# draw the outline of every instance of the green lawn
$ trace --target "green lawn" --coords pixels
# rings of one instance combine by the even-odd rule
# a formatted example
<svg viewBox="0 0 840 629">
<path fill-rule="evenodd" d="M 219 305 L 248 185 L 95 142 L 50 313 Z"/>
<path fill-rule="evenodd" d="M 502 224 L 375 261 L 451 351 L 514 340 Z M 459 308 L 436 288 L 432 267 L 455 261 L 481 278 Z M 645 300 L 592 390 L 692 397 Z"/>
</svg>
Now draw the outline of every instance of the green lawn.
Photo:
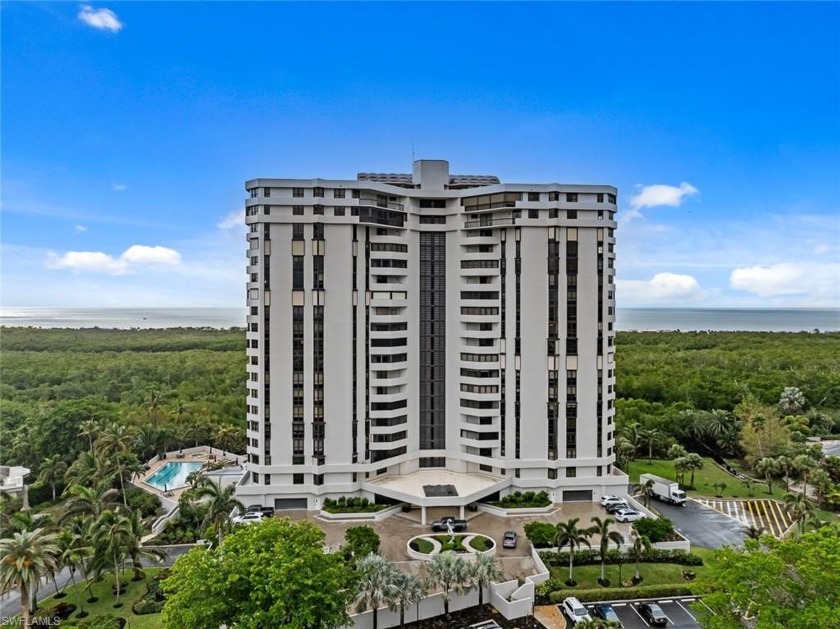
<svg viewBox="0 0 840 629">
<path fill-rule="evenodd" d="M 708 567 L 704 566 L 687 566 L 665 563 L 640 563 L 640 573 L 643 578 L 642 585 L 681 585 L 687 583 L 683 577 L 683 571 L 687 570 L 695 572 L 699 578 Z M 578 585 L 573 589 L 588 589 L 602 587 L 596 582 L 600 577 L 600 564 L 594 565 L 574 567 L 574 578 Z M 619 583 L 619 565 L 606 565 L 606 578 L 610 580 L 612 587 L 617 587 Z M 550 566 L 551 577 L 564 582 L 568 577 L 568 565 L 564 566 Z M 621 577 L 626 582 L 630 580 L 635 573 L 635 562 L 629 561 L 622 566 Z"/>
<path fill-rule="evenodd" d="M 121 578 L 121 582 L 128 585 L 127 589 L 120 597 L 120 601 L 124 603 L 120 609 L 114 609 L 113 605 L 115 601 L 112 587 L 114 580 L 112 575 L 105 576 L 103 580 L 92 585 L 92 591 L 99 600 L 94 603 L 86 603 L 89 593 L 84 589 L 84 583 L 79 583 L 76 587 L 82 591 L 81 595 L 84 608 L 90 615 L 107 614 L 124 618 L 130 622 L 126 626 L 135 629 L 162 629 L 163 625 L 161 614 L 136 615 L 131 610 L 132 605 L 146 594 L 147 590 L 146 580 L 136 582 L 131 580 L 133 575 L 132 570 L 126 570 Z M 67 587 L 66 591 L 68 595 L 59 601 L 49 598 L 39 603 L 39 609 L 44 610 L 59 602 L 67 602 L 78 606 L 78 598 L 72 585 Z M 159 572 L 161 568 L 150 568 L 146 570 L 147 578 Z M 79 612 L 78 608 L 70 620 Z"/>
<path fill-rule="evenodd" d="M 704 468 L 695 472 L 695 489 L 687 489 L 689 497 L 716 497 L 719 491 L 713 487 L 714 483 L 726 483 L 726 487 L 723 493 L 723 498 L 754 498 L 758 499 L 775 498 L 783 501 L 785 493 L 783 489 L 774 484 L 772 495 L 768 494 L 766 483 L 756 484 L 749 490 L 737 479 L 718 467 L 711 458 L 703 457 Z M 653 459 L 651 463 L 645 458 L 630 462 L 628 472 L 631 482 L 638 483 L 640 474 L 645 473 L 651 473 L 672 480 L 677 480 L 672 460 Z M 690 472 L 685 476 L 685 483 L 690 482 Z"/>
</svg>

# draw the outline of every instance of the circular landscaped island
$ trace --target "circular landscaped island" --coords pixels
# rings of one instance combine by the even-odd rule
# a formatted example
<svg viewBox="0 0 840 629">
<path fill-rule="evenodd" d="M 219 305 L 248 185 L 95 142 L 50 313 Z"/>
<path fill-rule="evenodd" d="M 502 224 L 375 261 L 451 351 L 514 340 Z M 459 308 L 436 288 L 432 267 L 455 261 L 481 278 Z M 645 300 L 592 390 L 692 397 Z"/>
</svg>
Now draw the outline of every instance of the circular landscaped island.
<svg viewBox="0 0 840 629">
<path fill-rule="evenodd" d="M 430 560 L 433 556 L 442 552 L 449 551 L 468 556 L 481 554 L 494 555 L 496 551 L 496 544 L 491 537 L 478 533 L 461 533 L 452 535 L 445 533 L 436 535 L 426 534 L 413 537 L 407 542 L 407 552 L 413 558 L 426 561 Z"/>
</svg>

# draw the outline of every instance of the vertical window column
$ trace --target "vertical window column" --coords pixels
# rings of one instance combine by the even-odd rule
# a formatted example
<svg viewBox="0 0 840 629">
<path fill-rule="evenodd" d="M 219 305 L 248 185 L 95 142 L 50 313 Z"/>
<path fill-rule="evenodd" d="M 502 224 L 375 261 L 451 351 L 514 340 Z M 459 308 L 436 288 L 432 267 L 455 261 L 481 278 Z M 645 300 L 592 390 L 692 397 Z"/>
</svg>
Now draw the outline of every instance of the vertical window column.
<svg viewBox="0 0 840 629">
<path fill-rule="evenodd" d="M 313 425 L 312 429 L 313 447 L 313 455 L 316 459 L 316 464 L 321 465 L 325 464 L 324 449 L 325 429 L 324 412 L 324 306 L 313 306 Z"/>
<path fill-rule="evenodd" d="M 304 454 L 304 333 L 304 306 L 293 306 L 292 321 L 292 330 L 293 334 L 292 345 L 292 427 L 293 465 L 301 465 L 305 463 Z"/>
<path fill-rule="evenodd" d="M 514 405 L 515 437 L 515 458 L 521 458 L 521 404 L 520 400 L 521 392 L 521 374 L 520 367 L 521 345 L 521 245 L 519 228 L 516 229 L 515 256 L 515 358 L 515 401 Z"/>
<path fill-rule="evenodd" d="M 357 276 L 358 250 L 357 225 L 352 225 L 352 294 L 355 300 L 351 305 L 352 309 L 352 418 L 351 427 L 352 449 L 352 463 L 358 463 L 358 377 L 357 354 L 358 333 L 357 329 L 358 321 L 358 291 Z"/>
<path fill-rule="evenodd" d="M 419 449 L 442 449 L 446 447 L 445 410 L 445 397 L 446 375 L 445 371 L 446 275 L 446 234 L 442 232 L 420 232 L 420 293 L 419 334 L 420 358 L 419 407 L 420 411 L 419 434 Z"/>
<path fill-rule="evenodd" d="M 506 229 L 500 230 L 501 243 L 500 244 L 500 261 L 499 263 L 500 271 L 500 338 L 506 338 L 507 334 L 506 327 Z M 500 456 L 504 457 L 506 453 L 506 396 L 505 373 L 506 371 L 503 365 L 500 369 Z M 503 359 L 501 364 L 506 365 Z"/>
</svg>

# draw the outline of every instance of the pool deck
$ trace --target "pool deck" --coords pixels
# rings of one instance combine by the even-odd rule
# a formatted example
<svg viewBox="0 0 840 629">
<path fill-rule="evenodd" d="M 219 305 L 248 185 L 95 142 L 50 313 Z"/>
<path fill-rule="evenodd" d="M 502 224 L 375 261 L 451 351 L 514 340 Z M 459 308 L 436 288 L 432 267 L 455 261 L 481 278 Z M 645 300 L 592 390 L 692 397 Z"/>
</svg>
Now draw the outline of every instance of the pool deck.
<svg viewBox="0 0 840 629">
<path fill-rule="evenodd" d="M 177 501 L 180 495 L 188 487 L 171 488 L 166 493 L 145 481 L 167 464 L 174 462 L 190 462 L 205 463 L 223 461 L 227 463 L 227 467 L 217 471 L 215 475 L 223 475 L 229 470 L 236 473 L 237 467 L 243 474 L 246 455 L 238 455 L 207 446 L 200 446 L 176 451 L 168 452 L 161 456 L 157 456 L 147 462 L 145 471 L 134 479 L 134 483 L 145 490 L 158 496 L 167 498 Z M 213 475 L 212 471 L 209 475 Z"/>
</svg>

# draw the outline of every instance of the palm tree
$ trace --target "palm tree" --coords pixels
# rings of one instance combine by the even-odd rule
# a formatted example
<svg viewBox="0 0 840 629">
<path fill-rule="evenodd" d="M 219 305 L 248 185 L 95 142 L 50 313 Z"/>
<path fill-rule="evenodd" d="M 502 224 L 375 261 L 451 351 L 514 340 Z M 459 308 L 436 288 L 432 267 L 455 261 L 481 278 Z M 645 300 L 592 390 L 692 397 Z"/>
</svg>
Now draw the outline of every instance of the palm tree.
<svg viewBox="0 0 840 629">
<path fill-rule="evenodd" d="M 397 571 L 393 564 L 384 557 L 374 553 L 370 553 L 356 562 L 356 569 L 360 576 L 358 584 L 358 595 L 357 611 L 361 612 L 371 608 L 373 612 L 373 629 L 378 629 L 378 609 L 387 603 L 389 599 L 393 594 L 395 587 Z"/>
<path fill-rule="evenodd" d="M 635 584 L 641 582 L 642 578 L 640 574 L 640 563 L 645 553 L 651 551 L 652 545 L 648 536 L 638 534 L 638 532 L 634 530 L 634 540 L 632 550 L 636 564 L 636 571 L 634 579 Z"/>
<path fill-rule="evenodd" d="M 55 502 L 56 498 L 56 487 L 66 472 L 68 467 L 66 462 L 58 455 L 53 455 L 44 459 L 41 466 L 38 480 L 42 483 L 50 486 L 52 491 L 52 501 Z"/>
<path fill-rule="evenodd" d="M 676 478 L 677 482 L 680 486 L 684 485 L 684 475 L 688 468 L 687 456 L 683 456 L 678 458 L 674 462 L 674 466 L 676 474 Z"/>
<path fill-rule="evenodd" d="M 68 497 L 62 522 L 77 515 L 90 515 L 96 518 L 102 513 L 105 507 L 113 505 L 118 494 L 117 490 L 110 487 L 110 482 L 98 482 L 92 487 L 75 484 L 67 487 L 62 495 Z"/>
<path fill-rule="evenodd" d="M 225 451 L 232 451 L 235 447 L 237 441 L 240 435 L 240 431 L 235 426 L 228 424 L 224 424 L 218 428 L 214 436 L 216 444 Z"/>
<path fill-rule="evenodd" d="M 427 563 L 427 568 L 430 585 L 442 587 L 443 593 L 444 609 L 448 621 L 450 617 L 449 604 L 452 593 L 459 594 L 465 593 L 469 589 L 470 575 L 470 568 L 465 560 L 452 551 L 446 551 L 433 556 L 431 561 Z"/>
<path fill-rule="evenodd" d="M 133 533 L 130 520 L 127 516 L 113 511 L 105 511 L 93 522 L 93 542 L 95 551 L 94 564 L 97 573 L 106 572 L 113 572 L 115 580 L 115 607 L 120 607 L 119 597 L 121 593 L 121 582 L 120 578 L 123 564 L 127 556 L 127 548 Z"/>
<path fill-rule="evenodd" d="M 790 476 L 792 471 L 794 468 L 793 462 L 788 457 L 781 455 L 773 459 L 772 459 L 775 465 L 775 472 L 783 475 L 785 486 L 785 492 L 789 491 Z"/>
<path fill-rule="evenodd" d="M 646 443 L 648 447 L 649 464 L 652 464 L 652 452 L 654 444 L 661 434 L 659 430 L 653 429 L 650 429 L 641 431 L 641 437 L 644 443 Z"/>
<path fill-rule="evenodd" d="M 772 494 L 772 476 L 776 469 L 776 463 L 773 459 L 766 457 L 760 459 L 755 463 L 754 468 L 755 472 L 765 478 L 768 486 L 768 494 Z"/>
<path fill-rule="evenodd" d="M 803 493 L 787 493 L 784 498 L 785 506 L 786 510 L 795 522 L 799 524 L 800 532 L 804 532 L 806 521 L 810 518 L 815 516 L 817 511 L 816 505 Z"/>
<path fill-rule="evenodd" d="M 192 491 L 195 499 L 209 499 L 208 509 L 203 526 L 212 525 L 216 528 L 218 536 L 218 546 L 222 543 L 224 533 L 230 526 L 229 514 L 234 510 L 245 511 L 245 506 L 235 498 L 235 485 L 228 485 L 223 488 L 218 483 L 207 477 L 202 477 Z"/>
<path fill-rule="evenodd" d="M 824 468 L 816 468 L 811 474 L 810 478 L 812 486 L 817 490 L 817 500 L 818 504 L 822 504 L 825 496 L 831 489 L 833 485 L 833 481 L 831 476 Z"/>
<path fill-rule="evenodd" d="M 624 467 L 632 458 L 636 451 L 636 447 L 629 440 L 622 436 L 619 436 L 616 441 L 615 450 L 618 461 L 619 467 Z"/>
<path fill-rule="evenodd" d="M 82 591 L 76 587 L 75 574 L 77 571 L 84 568 L 85 562 L 93 553 L 93 548 L 87 544 L 85 537 L 76 533 L 69 529 L 63 529 L 58 536 L 58 544 L 60 552 L 59 559 L 59 563 L 69 570 L 74 591 L 76 592 L 81 617 L 85 616 L 82 599 Z"/>
<path fill-rule="evenodd" d="M 159 390 L 155 389 L 151 389 L 146 400 L 146 405 L 149 412 L 149 416 L 152 421 L 153 426 L 157 427 L 159 420 L 160 409 L 163 398 Z"/>
<path fill-rule="evenodd" d="M 86 437 L 89 442 L 89 451 L 93 453 L 94 447 L 94 443 L 100 432 L 101 426 L 99 421 L 91 419 L 82 421 L 79 425 L 80 431 L 78 434 L 81 437 Z"/>
<path fill-rule="evenodd" d="M 780 410 L 783 415 L 797 415 L 802 411 L 806 403 L 806 399 L 800 390 L 795 387 L 785 387 L 780 397 L 779 404 Z"/>
<path fill-rule="evenodd" d="M 106 426 L 97 440 L 95 446 L 98 451 L 105 455 L 130 451 L 135 439 L 134 431 L 125 425 L 116 422 L 112 422 Z"/>
<path fill-rule="evenodd" d="M 5 518 L 8 529 L 14 532 L 29 532 L 39 528 L 47 531 L 52 528 L 52 517 L 50 513 L 35 513 L 29 510 L 14 512 Z"/>
<path fill-rule="evenodd" d="M 158 453 L 158 449 L 160 441 L 160 433 L 158 429 L 151 425 L 147 424 L 142 426 L 135 434 L 135 447 L 139 450 L 140 456 L 144 461 L 149 459 Z"/>
<path fill-rule="evenodd" d="M 426 593 L 426 587 L 421 577 L 415 573 L 407 573 L 397 570 L 394 576 L 393 588 L 388 592 L 387 599 L 388 608 L 392 611 L 399 609 L 400 615 L 400 627 L 405 627 L 405 608 L 409 605 L 417 603 L 425 597 Z"/>
<path fill-rule="evenodd" d="M 117 452 L 112 460 L 113 470 L 117 475 L 119 479 L 121 492 L 123 498 L 124 506 L 128 509 L 127 498 L 124 482 L 126 476 L 128 476 L 130 481 L 135 475 L 142 472 L 142 467 L 134 452 Z"/>
<path fill-rule="evenodd" d="M 57 571 L 59 550 L 55 534 L 47 533 L 42 529 L 38 528 L 33 530 L 14 533 L 11 537 L 0 539 L 0 592 L 15 589 L 20 590 L 21 617 L 23 629 L 28 629 L 30 625 L 30 602 L 40 586 L 41 580 Z"/>
<path fill-rule="evenodd" d="M 645 506 L 649 509 L 650 503 L 650 499 L 653 493 L 654 482 L 652 479 L 648 479 L 641 487 L 641 489 Z"/>
<path fill-rule="evenodd" d="M 667 454 L 668 458 L 673 459 L 678 459 L 687 455 L 688 453 L 686 449 L 682 445 L 678 444 L 674 444 L 668 449 Z"/>
<path fill-rule="evenodd" d="M 575 549 L 585 544 L 586 546 L 592 548 L 588 538 L 592 535 L 591 529 L 579 529 L 577 526 L 580 518 L 576 518 L 563 522 L 557 522 L 554 542 L 558 549 L 568 544 L 569 546 L 569 579 L 564 583 L 571 587 L 577 584 L 573 579 L 573 561 Z"/>
<path fill-rule="evenodd" d="M 472 563 L 471 568 L 471 577 L 478 589 L 479 597 L 479 606 L 483 606 L 483 594 L 485 590 L 491 582 L 496 581 L 502 578 L 503 574 L 498 562 L 494 557 L 488 554 L 478 554 Z"/>
<path fill-rule="evenodd" d="M 601 576 L 598 582 L 603 586 L 608 586 L 609 582 L 605 576 L 606 557 L 609 549 L 609 543 L 613 541 L 619 548 L 624 542 L 624 537 L 617 531 L 611 531 L 610 528 L 615 522 L 612 518 L 606 518 L 602 519 L 597 517 L 592 517 L 591 520 L 594 524 L 591 530 L 593 534 L 600 536 L 600 545 L 599 552 L 601 560 Z"/>
<path fill-rule="evenodd" d="M 134 580 L 141 580 L 145 575 L 142 565 L 142 560 L 153 560 L 159 562 L 167 559 L 167 553 L 160 548 L 146 547 L 141 544 L 145 531 L 139 511 L 134 511 L 129 518 L 131 533 L 130 537 L 126 541 L 126 556 L 131 562 L 135 575 Z"/>
<path fill-rule="evenodd" d="M 809 456 L 805 454 L 802 454 L 795 457 L 792 463 L 794 467 L 802 478 L 804 486 L 803 491 L 807 496 L 808 484 L 808 478 L 810 471 L 816 467 L 817 463 Z"/>
<path fill-rule="evenodd" d="M 65 474 L 65 478 L 68 483 L 72 483 L 85 485 L 95 481 L 100 481 L 109 475 L 106 458 L 94 451 L 86 451 L 81 453 L 68 469 Z"/>
<path fill-rule="evenodd" d="M 746 477 L 742 479 L 742 483 L 747 490 L 750 497 L 754 495 L 752 489 L 756 482 L 753 478 Z"/>
<path fill-rule="evenodd" d="M 702 457 L 698 454 L 694 453 L 690 453 L 685 458 L 685 466 L 687 470 L 691 471 L 690 487 L 694 489 L 695 471 L 703 468 L 704 464 Z"/>
</svg>

